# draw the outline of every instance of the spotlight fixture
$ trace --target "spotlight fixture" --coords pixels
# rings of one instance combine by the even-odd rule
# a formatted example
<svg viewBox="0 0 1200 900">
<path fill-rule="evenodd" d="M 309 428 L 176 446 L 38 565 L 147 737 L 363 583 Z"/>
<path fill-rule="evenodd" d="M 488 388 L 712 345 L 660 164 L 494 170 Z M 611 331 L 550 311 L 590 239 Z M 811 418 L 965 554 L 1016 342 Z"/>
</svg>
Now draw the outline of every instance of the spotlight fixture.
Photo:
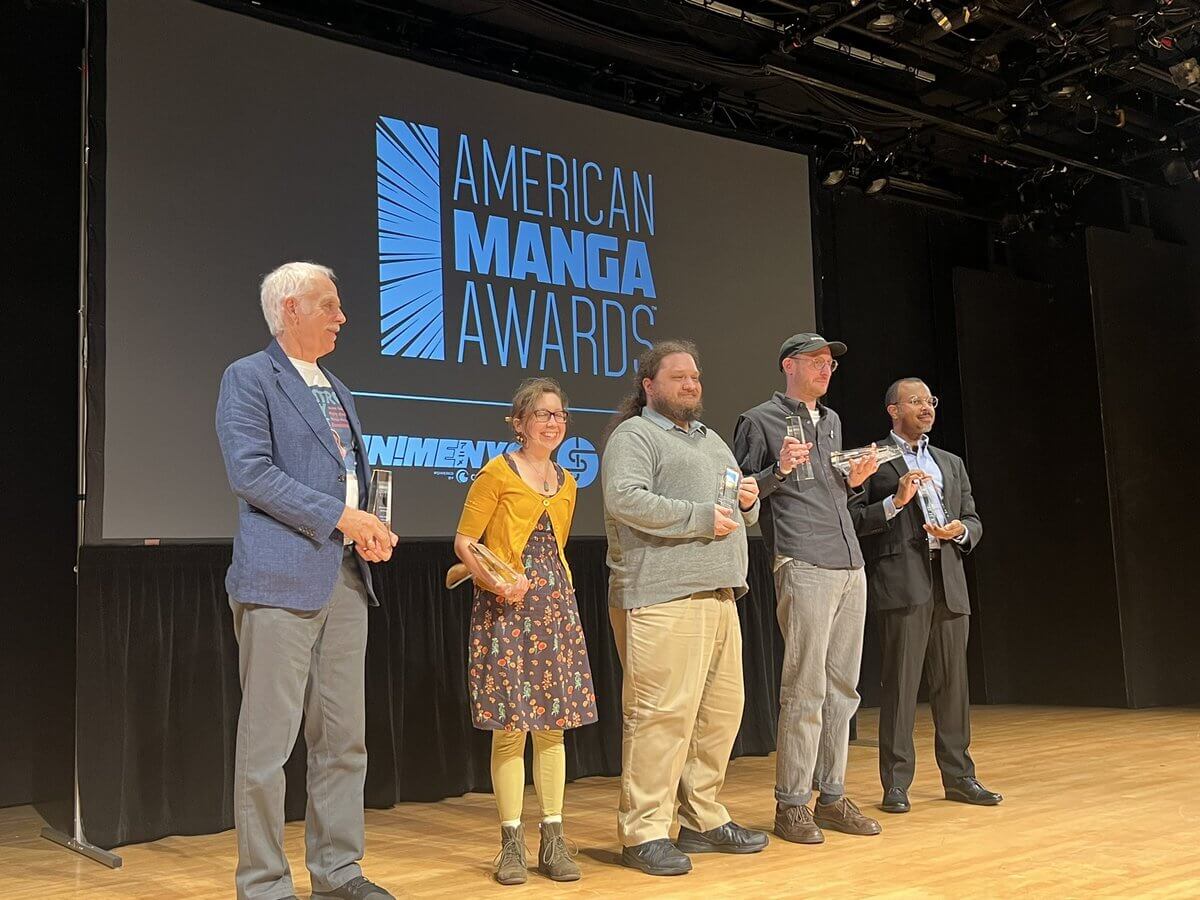
<svg viewBox="0 0 1200 900">
<path fill-rule="evenodd" d="M 944 31 L 948 32 L 953 29 L 953 24 L 947 15 L 938 6 L 930 4 L 928 8 L 930 14 L 934 22 Z"/>
<path fill-rule="evenodd" d="M 860 135 L 842 147 L 828 151 L 822 159 L 818 168 L 818 176 L 823 187 L 834 189 L 842 187 L 851 175 L 857 173 L 862 166 L 863 160 L 869 156 L 871 149 L 865 138 Z"/>
<path fill-rule="evenodd" d="M 856 176 L 856 181 L 860 184 L 865 195 L 873 197 L 878 195 L 888 188 L 895 160 L 894 153 L 869 159 L 852 174 Z"/>
<path fill-rule="evenodd" d="M 1186 90 L 1193 88 L 1200 84 L 1200 64 L 1194 56 L 1167 68 L 1175 85 L 1181 89 Z"/>
<path fill-rule="evenodd" d="M 1179 186 L 1198 179 L 1198 170 L 1189 164 L 1187 160 L 1182 154 L 1174 153 L 1161 167 L 1162 174 L 1167 184 L 1174 187 Z"/>
<path fill-rule="evenodd" d="M 889 34 L 899 29 L 901 22 L 897 16 L 889 12 L 884 12 L 868 22 L 866 27 L 873 32 L 884 34 Z"/>
<path fill-rule="evenodd" d="M 989 72 L 998 72 L 1001 66 L 1001 61 L 998 53 L 987 53 L 979 56 L 976 64 L 983 70 Z"/>
<path fill-rule="evenodd" d="M 829 21 L 834 19 L 841 15 L 844 9 L 840 2 L 821 2 L 812 5 L 809 9 L 809 13 L 811 17 L 819 21 Z"/>
<path fill-rule="evenodd" d="M 842 151 L 831 151 L 821 163 L 819 174 L 822 186 L 832 188 L 839 186 L 846 180 L 848 174 L 850 161 L 847 154 Z"/>
</svg>

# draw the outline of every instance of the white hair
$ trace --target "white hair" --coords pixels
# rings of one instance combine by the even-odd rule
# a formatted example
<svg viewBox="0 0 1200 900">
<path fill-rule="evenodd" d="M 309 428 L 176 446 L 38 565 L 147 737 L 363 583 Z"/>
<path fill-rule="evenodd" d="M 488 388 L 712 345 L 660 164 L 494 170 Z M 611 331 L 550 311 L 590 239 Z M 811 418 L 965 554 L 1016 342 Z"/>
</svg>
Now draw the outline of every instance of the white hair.
<svg viewBox="0 0 1200 900">
<path fill-rule="evenodd" d="M 273 335 L 279 335 L 284 329 L 282 304 L 287 297 L 299 297 L 318 278 L 322 276 L 328 277 L 332 282 L 337 280 L 331 268 L 309 262 L 289 262 L 279 266 L 264 277 L 260 289 L 260 298 L 264 317 Z"/>
</svg>

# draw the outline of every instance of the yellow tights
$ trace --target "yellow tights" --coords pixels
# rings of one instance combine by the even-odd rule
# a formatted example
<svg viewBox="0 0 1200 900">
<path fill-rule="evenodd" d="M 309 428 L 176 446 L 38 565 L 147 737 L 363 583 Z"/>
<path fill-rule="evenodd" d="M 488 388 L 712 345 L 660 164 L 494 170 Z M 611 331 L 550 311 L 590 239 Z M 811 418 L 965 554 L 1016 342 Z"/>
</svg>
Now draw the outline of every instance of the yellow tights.
<svg viewBox="0 0 1200 900">
<path fill-rule="evenodd" d="M 561 817 L 565 787 L 565 759 L 564 734 L 561 730 L 507 731 L 492 731 L 491 772 L 495 797 L 501 822 L 506 823 L 519 821 L 522 813 L 525 783 L 524 752 L 527 734 L 531 733 L 533 738 L 533 775 L 544 818 Z"/>
</svg>

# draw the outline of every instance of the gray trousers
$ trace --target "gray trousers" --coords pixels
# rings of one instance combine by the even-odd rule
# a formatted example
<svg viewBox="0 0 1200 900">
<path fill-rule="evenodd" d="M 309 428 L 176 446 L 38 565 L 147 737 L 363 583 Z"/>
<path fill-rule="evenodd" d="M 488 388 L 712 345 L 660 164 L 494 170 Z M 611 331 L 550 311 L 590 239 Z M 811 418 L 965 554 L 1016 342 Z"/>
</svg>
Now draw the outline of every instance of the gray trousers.
<svg viewBox="0 0 1200 900">
<path fill-rule="evenodd" d="M 866 582 L 864 569 L 824 569 L 793 559 L 775 570 L 778 621 L 786 644 L 780 692 L 780 716 L 778 725 L 775 797 L 784 805 L 807 805 L 815 789 L 830 798 L 843 795 L 848 753 L 850 722 L 860 702 L 857 686 L 861 661 L 866 603 Z"/>
<path fill-rule="evenodd" d="M 975 766 L 970 756 L 969 691 L 966 651 L 969 628 L 968 616 L 952 612 L 947 608 L 940 564 L 934 563 L 934 592 L 931 602 L 912 607 L 880 611 L 878 617 L 883 652 L 882 687 L 879 733 L 879 761 L 881 782 L 885 790 L 894 787 L 908 790 L 913 780 L 916 762 L 913 735 L 917 700 L 922 672 L 926 675 L 935 730 L 935 757 L 946 787 L 963 777 L 975 777 Z"/>
<path fill-rule="evenodd" d="M 230 602 L 238 644 L 242 703 L 238 722 L 233 803 L 239 856 L 236 877 L 238 900 L 278 900 L 296 893 L 284 849 L 285 764 L 295 744 L 303 714 L 307 751 L 306 861 L 314 891 L 330 891 L 361 874 L 359 863 L 364 851 L 363 796 L 366 768 L 364 679 L 368 596 L 351 550 L 343 562 L 330 602 L 319 611 L 305 612 Z"/>
</svg>

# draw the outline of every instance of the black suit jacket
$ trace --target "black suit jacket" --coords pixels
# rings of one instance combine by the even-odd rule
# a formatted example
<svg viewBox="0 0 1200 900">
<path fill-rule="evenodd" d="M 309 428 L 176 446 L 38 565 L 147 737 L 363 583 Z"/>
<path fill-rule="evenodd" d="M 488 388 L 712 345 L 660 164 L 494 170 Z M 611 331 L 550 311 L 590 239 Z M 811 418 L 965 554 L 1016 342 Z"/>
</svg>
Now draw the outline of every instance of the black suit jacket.
<svg viewBox="0 0 1200 900">
<path fill-rule="evenodd" d="M 867 571 L 869 604 L 872 609 L 887 610 L 916 606 L 931 601 L 933 586 L 928 540 L 919 503 L 915 497 L 891 521 L 886 518 L 883 501 L 896 492 L 901 475 L 908 470 L 903 458 L 884 463 L 865 485 L 865 490 L 849 498 L 849 509 L 863 551 Z M 982 536 L 982 524 L 977 514 L 965 465 L 960 457 L 930 445 L 929 449 L 942 473 L 944 482 L 943 503 L 949 518 L 960 520 L 967 529 L 968 537 L 963 545 L 944 540 L 938 559 L 942 572 L 947 605 L 951 611 L 969 615 L 970 605 L 962 558 L 976 547 Z M 893 443 L 890 435 L 877 444 Z"/>
</svg>

